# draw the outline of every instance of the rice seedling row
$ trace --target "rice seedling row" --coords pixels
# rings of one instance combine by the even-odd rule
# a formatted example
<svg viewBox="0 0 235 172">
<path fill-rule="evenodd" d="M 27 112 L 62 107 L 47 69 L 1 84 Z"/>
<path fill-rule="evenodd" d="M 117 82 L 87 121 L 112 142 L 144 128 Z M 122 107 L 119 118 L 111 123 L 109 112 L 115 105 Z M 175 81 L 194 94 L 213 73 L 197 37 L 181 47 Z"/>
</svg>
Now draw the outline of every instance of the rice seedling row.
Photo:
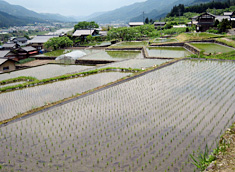
<svg viewBox="0 0 235 172">
<path fill-rule="evenodd" d="M 0 94 L 0 121 L 4 120 L 9 119 L 17 115 L 25 112 L 48 104 L 54 102 L 70 97 L 74 95 L 83 93 L 84 92 L 106 84 L 113 82 L 130 74 L 130 73 L 108 72 L 104 73 L 101 73 L 84 77 L 66 80 L 49 84 L 36 86 L 37 87 L 31 87 L 24 89 L 17 90 Z"/>
<path fill-rule="evenodd" d="M 204 148 L 207 143 L 213 149 L 221 134 L 235 119 L 235 90 L 234 62 L 198 61 L 181 61 L 175 64 L 157 71 L 152 72 L 136 79 L 96 93 L 68 104 L 60 106 L 27 119 L 0 128 L 0 154 L 2 167 L 7 170 L 50 171 L 153 171 L 197 171 L 191 163 L 188 154 L 199 152 L 199 147 Z"/>
<path fill-rule="evenodd" d="M 17 71 L 9 73 L 1 74 L 0 77 L 0 81 L 18 77 L 23 76 L 31 76 L 36 78 L 40 80 L 42 79 L 51 78 L 57 76 L 63 75 L 65 74 L 78 72 L 84 70 L 94 68 L 91 66 L 71 65 L 65 65 L 47 64 L 49 65 L 38 66 L 40 67 L 35 67 L 27 69 Z"/>
<path fill-rule="evenodd" d="M 169 61 L 169 60 L 152 59 L 146 59 L 142 58 L 144 59 L 133 59 L 127 60 L 120 62 L 118 62 L 112 63 L 106 66 L 110 67 L 114 67 L 129 68 L 136 68 L 134 69 L 139 68 L 137 69 L 147 68 L 155 66 L 160 65 Z"/>
</svg>

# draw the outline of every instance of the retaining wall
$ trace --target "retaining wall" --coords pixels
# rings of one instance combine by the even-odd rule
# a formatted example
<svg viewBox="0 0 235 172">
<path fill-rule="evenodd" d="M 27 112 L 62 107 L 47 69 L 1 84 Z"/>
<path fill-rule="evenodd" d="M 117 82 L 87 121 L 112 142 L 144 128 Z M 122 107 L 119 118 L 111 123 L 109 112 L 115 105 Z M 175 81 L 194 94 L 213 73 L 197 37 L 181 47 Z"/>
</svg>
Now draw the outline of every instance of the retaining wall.
<svg viewBox="0 0 235 172">
<path fill-rule="evenodd" d="M 200 50 L 197 48 L 193 46 L 188 43 L 185 43 L 183 47 L 193 53 L 193 54 L 200 55 L 201 50 Z"/>
</svg>

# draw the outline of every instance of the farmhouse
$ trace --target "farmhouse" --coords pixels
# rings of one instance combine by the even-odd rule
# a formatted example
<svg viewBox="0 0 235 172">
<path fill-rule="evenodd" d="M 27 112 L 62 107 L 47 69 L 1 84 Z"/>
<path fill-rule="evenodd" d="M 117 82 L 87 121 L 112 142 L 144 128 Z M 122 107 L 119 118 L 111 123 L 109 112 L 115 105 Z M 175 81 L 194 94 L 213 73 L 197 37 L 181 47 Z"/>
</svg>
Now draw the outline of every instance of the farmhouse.
<svg viewBox="0 0 235 172">
<path fill-rule="evenodd" d="M 26 45 L 28 40 L 28 39 L 24 37 L 20 37 L 18 38 L 13 38 L 10 40 L 12 43 L 16 43 L 22 46 L 22 45 Z"/>
<path fill-rule="evenodd" d="M 15 62 L 15 61 L 8 59 L 0 59 L 0 73 L 5 72 L 12 71 L 16 69 Z"/>
<path fill-rule="evenodd" d="M 76 30 L 73 35 L 73 37 L 85 37 L 90 36 L 88 35 L 94 36 L 98 34 L 98 31 L 94 29 L 87 29 L 85 30 Z"/>
<path fill-rule="evenodd" d="M 39 35 L 33 38 L 33 39 L 28 41 L 28 45 L 29 45 L 37 49 L 38 50 L 40 50 L 44 48 L 44 43 L 46 43 L 50 38 L 59 37 L 58 35 Z"/>
<path fill-rule="evenodd" d="M 6 50 L 13 50 L 19 47 L 19 45 L 14 43 L 6 43 L 2 45 L 3 49 Z"/>
<path fill-rule="evenodd" d="M 166 22 L 154 22 L 155 29 L 156 29 L 160 27 L 164 27 L 166 24 Z"/>
<path fill-rule="evenodd" d="M 216 17 L 215 15 L 211 14 L 206 12 L 206 13 L 201 14 L 200 16 L 197 16 L 193 18 L 192 19 L 193 22 L 193 19 L 197 21 L 198 23 L 196 25 L 196 31 L 199 32 L 199 31 L 203 32 L 209 29 L 214 26 L 215 21 Z"/>
<path fill-rule="evenodd" d="M 28 58 L 31 54 L 32 55 L 38 54 L 38 53 L 37 49 L 31 46 L 26 46 L 28 47 L 24 47 L 16 49 L 18 61 L 20 59 Z"/>
<path fill-rule="evenodd" d="M 129 22 L 129 26 L 131 27 L 135 27 L 144 25 L 144 23 L 142 22 Z"/>
<path fill-rule="evenodd" d="M 14 53 L 9 50 L 1 50 L 0 53 L 0 58 L 9 59 L 14 58 L 16 56 L 15 53 Z"/>
<path fill-rule="evenodd" d="M 108 35 L 108 31 L 99 31 L 99 35 L 102 36 L 107 36 Z"/>
</svg>

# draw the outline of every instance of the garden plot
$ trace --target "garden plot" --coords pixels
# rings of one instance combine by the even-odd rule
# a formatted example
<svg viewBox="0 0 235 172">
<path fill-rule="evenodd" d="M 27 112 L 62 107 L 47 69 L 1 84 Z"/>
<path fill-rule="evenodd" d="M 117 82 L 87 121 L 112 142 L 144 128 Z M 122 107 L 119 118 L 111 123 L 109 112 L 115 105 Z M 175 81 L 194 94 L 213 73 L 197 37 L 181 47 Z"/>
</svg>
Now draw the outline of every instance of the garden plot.
<svg viewBox="0 0 235 172">
<path fill-rule="evenodd" d="M 21 76 L 30 76 L 35 77 L 40 80 L 43 79 L 49 78 L 66 74 L 71 73 L 79 72 L 84 70 L 93 68 L 93 66 L 74 65 L 63 65 L 51 64 L 47 64 L 49 65 L 45 65 L 37 67 L 21 70 L 9 73 L 1 74 L 0 75 L 0 81 L 18 77 Z"/>
<path fill-rule="evenodd" d="M 99 52 L 88 55 L 81 58 L 79 59 L 82 60 L 104 60 L 115 61 L 119 61 L 127 59 L 139 58 L 143 58 L 143 56 L 141 52 L 139 51 L 110 51 L 100 50 Z"/>
<path fill-rule="evenodd" d="M 147 48 L 147 51 L 150 57 L 154 57 L 169 58 L 180 58 L 189 56 L 191 53 L 184 48 L 182 47 L 150 47 L 152 48 Z"/>
<path fill-rule="evenodd" d="M 198 61 L 181 61 L 168 67 L 147 74 L 134 80 L 127 82 L 64 105 L 39 114 L 30 118 L 0 128 L 0 156 L 4 171 L 75 171 L 182 171 L 193 172 L 195 167 L 191 163 L 188 155 L 200 147 L 203 149 L 207 143 L 211 149 L 215 147 L 215 141 L 219 140 L 220 136 L 235 119 L 235 89 L 234 62 Z"/>
<path fill-rule="evenodd" d="M 203 51 L 206 53 L 213 53 L 211 54 L 216 53 L 214 54 L 221 53 L 225 53 L 230 52 L 235 50 L 235 49 L 225 46 L 219 44 L 211 43 L 190 43 L 190 44 Z"/>
<path fill-rule="evenodd" d="M 169 60 L 152 59 L 129 59 L 131 60 L 121 61 L 123 62 L 118 62 L 107 65 L 107 67 L 114 67 L 129 68 L 133 68 L 137 69 L 137 68 L 139 69 L 153 67 L 159 65 L 160 65 L 169 61 Z"/>
<path fill-rule="evenodd" d="M 32 109 L 46 105 L 49 103 L 55 102 L 72 96 L 78 93 L 82 93 L 100 86 L 113 82 L 130 74 L 130 73 L 107 72 L 105 73 L 95 74 L 89 76 L 66 80 L 38 86 L 14 91 L 10 92 L 2 93 L 0 95 L 0 121 L 8 119 L 13 117 L 18 114 L 23 113 Z"/>
</svg>

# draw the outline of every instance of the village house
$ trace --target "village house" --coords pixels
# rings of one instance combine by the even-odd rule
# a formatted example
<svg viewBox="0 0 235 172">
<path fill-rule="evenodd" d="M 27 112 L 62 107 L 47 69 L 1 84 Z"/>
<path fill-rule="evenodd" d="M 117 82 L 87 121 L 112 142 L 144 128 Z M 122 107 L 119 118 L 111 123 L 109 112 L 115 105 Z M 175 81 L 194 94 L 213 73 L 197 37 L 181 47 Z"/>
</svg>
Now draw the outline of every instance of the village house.
<svg viewBox="0 0 235 172">
<path fill-rule="evenodd" d="M 27 44 L 28 39 L 24 37 L 14 38 L 14 37 L 9 41 L 12 43 L 18 44 L 18 45 L 22 46 Z"/>
<path fill-rule="evenodd" d="M 108 31 L 99 31 L 99 35 L 102 36 L 107 36 L 108 35 Z"/>
<path fill-rule="evenodd" d="M 12 59 L 16 57 L 16 54 L 14 53 L 9 50 L 0 50 L 0 58 L 8 59 Z"/>
<path fill-rule="evenodd" d="M 154 26 L 156 30 L 157 29 L 160 27 L 161 28 L 165 26 L 166 24 L 166 22 L 154 22 Z"/>
<path fill-rule="evenodd" d="M 196 27 L 196 31 L 199 32 L 204 32 L 214 26 L 216 16 L 207 12 L 202 14 L 199 16 L 193 18 L 197 21 Z"/>
<path fill-rule="evenodd" d="M 12 71 L 16 69 L 15 62 L 14 60 L 8 59 L 0 59 L 0 73 Z"/>
<path fill-rule="evenodd" d="M 144 23 L 142 22 L 129 22 L 129 26 L 131 27 L 135 27 L 144 25 Z"/>
<path fill-rule="evenodd" d="M 80 37 L 85 38 L 90 35 L 93 36 L 94 36 L 98 35 L 98 31 L 94 29 L 84 29 L 80 30 L 76 30 L 73 34 L 73 37 Z"/>
<path fill-rule="evenodd" d="M 38 54 L 38 53 L 37 49 L 31 46 L 26 46 L 28 47 L 23 47 L 16 49 L 17 54 L 17 58 L 18 60 L 27 58 L 31 56 L 31 55 L 35 55 Z"/>
<path fill-rule="evenodd" d="M 199 32 L 203 32 L 213 27 L 214 27 L 215 22 L 217 19 L 220 23 L 221 22 L 225 19 L 229 20 L 227 21 L 232 21 L 234 20 L 235 22 L 235 16 L 234 12 L 225 12 L 224 15 L 220 16 L 216 15 L 214 15 L 206 12 L 200 15 L 201 16 L 196 16 L 192 18 L 191 22 L 191 26 L 194 25 L 196 25 L 196 31 Z"/>
<path fill-rule="evenodd" d="M 4 51 L 5 50 L 13 50 L 19 47 L 19 45 L 14 43 L 6 43 L 2 45 Z"/>
<path fill-rule="evenodd" d="M 44 43 L 46 43 L 50 38 L 59 37 L 59 35 L 39 35 L 33 38 L 33 39 L 28 41 L 28 45 L 33 47 L 37 49 L 37 50 L 41 50 L 44 49 Z"/>
</svg>

